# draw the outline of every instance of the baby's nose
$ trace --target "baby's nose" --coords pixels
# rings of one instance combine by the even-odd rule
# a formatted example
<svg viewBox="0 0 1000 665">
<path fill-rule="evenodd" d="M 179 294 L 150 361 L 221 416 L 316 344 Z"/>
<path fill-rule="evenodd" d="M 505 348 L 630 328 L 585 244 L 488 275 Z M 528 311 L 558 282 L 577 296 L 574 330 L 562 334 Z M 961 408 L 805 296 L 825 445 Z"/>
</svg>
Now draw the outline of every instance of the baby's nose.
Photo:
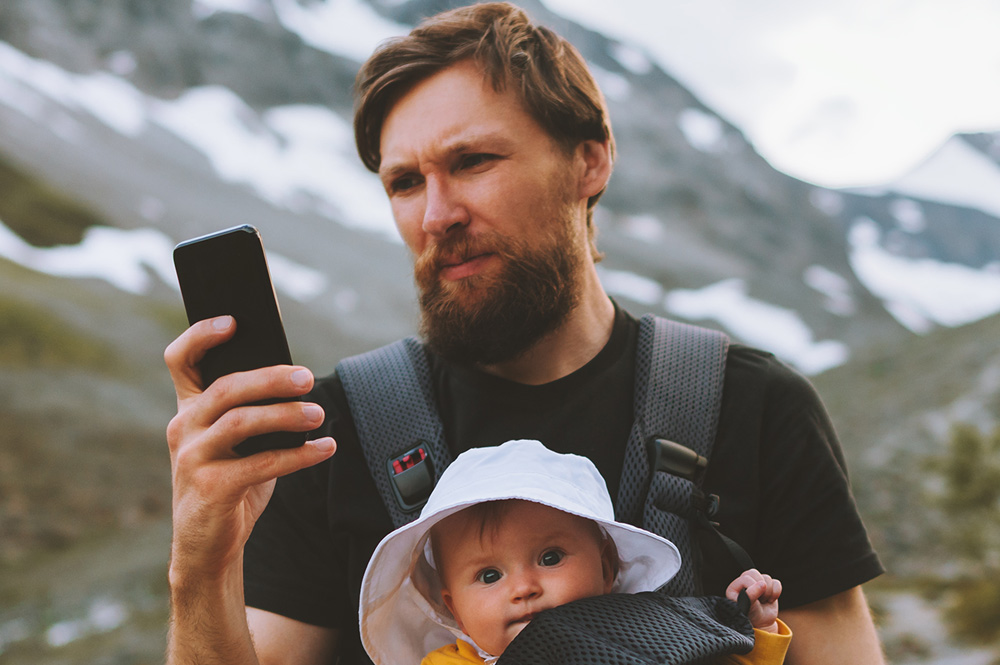
<svg viewBox="0 0 1000 665">
<path fill-rule="evenodd" d="M 511 587 L 513 600 L 518 601 L 522 601 L 536 598 L 541 595 L 543 590 L 538 578 L 536 575 L 528 571 L 522 571 L 516 574 Z"/>
</svg>

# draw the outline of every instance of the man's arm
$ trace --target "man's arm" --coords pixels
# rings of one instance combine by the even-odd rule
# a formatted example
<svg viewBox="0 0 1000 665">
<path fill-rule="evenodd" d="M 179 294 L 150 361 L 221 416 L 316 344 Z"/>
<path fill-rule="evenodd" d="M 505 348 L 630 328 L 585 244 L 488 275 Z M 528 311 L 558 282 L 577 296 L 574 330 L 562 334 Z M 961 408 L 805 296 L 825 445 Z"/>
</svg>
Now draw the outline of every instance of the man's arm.
<svg viewBox="0 0 1000 665">
<path fill-rule="evenodd" d="M 793 634 L 786 662 L 790 665 L 842 665 L 846 663 L 861 665 L 883 665 L 885 661 L 870 610 L 860 585 L 825 599 L 792 609 L 782 609 L 779 616 L 791 629 Z"/>
<path fill-rule="evenodd" d="M 247 607 L 246 611 L 247 619 L 256 648 L 258 659 L 261 665 L 308 664 L 323 664 L 332 662 L 337 645 L 338 633 L 333 629 L 314 626 L 263 610 Z"/>
<path fill-rule="evenodd" d="M 231 338 L 236 325 L 230 316 L 196 323 L 169 346 L 164 355 L 177 395 L 178 411 L 166 430 L 171 459 L 173 531 L 169 572 L 171 611 L 167 665 L 237 663 L 251 665 L 258 662 L 248 625 L 243 594 L 243 549 L 254 525 L 271 497 L 276 478 L 328 459 L 336 449 L 333 439 L 325 438 L 294 449 L 267 451 L 242 458 L 233 453 L 233 446 L 253 435 L 273 431 L 309 431 L 321 425 L 324 415 L 320 406 L 296 401 L 262 406 L 242 406 L 270 398 L 302 396 L 312 387 L 313 375 L 301 367 L 273 367 L 222 377 L 205 389 L 197 365 L 207 350 Z"/>
</svg>

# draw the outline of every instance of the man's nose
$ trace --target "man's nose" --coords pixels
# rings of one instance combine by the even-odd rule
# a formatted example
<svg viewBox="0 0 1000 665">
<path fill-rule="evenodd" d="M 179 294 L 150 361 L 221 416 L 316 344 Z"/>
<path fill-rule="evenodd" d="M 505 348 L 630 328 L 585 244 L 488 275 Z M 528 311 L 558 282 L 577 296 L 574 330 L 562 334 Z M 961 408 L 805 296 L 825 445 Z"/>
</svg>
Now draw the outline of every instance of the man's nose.
<svg viewBox="0 0 1000 665">
<path fill-rule="evenodd" d="M 443 237 L 452 231 L 465 226 L 469 223 L 470 219 L 467 209 L 445 178 L 433 175 L 426 178 L 425 185 L 425 207 L 422 227 L 425 232 L 436 237 Z"/>
</svg>

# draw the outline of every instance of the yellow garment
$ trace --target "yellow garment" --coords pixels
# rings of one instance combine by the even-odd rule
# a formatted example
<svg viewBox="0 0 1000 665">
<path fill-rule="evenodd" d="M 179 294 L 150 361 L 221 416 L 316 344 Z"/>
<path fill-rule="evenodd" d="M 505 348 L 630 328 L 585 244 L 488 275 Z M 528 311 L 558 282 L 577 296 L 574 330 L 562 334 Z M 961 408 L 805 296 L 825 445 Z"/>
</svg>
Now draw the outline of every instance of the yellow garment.
<svg viewBox="0 0 1000 665">
<path fill-rule="evenodd" d="M 720 658 L 720 665 L 782 665 L 792 636 L 790 629 L 779 618 L 778 623 L 778 634 L 755 630 L 755 648 L 747 655 L 731 655 Z M 421 665 L 484 665 L 484 661 L 472 646 L 460 640 L 455 644 L 451 644 L 431 652 L 421 661 Z"/>
<path fill-rule="evenodd" d="M 720 660 L 720 664 L 743 665 L 781 665 L 784 661 L 792 635 L 791 631 L 787 625 L 779 619 L 778 621 L 778 633 L 772 633 L 754 629 L 755 643 L 754 649 L 750 653 L 743 655 L 729 655 Z"/>
<path fill-rule="evenodd" d="M 459 639 L 456 644 L 450 644 L 429 653 L 421 660 L 421 665 L 484 665 L 484 662 L 474 647 Z"/>
</svg>

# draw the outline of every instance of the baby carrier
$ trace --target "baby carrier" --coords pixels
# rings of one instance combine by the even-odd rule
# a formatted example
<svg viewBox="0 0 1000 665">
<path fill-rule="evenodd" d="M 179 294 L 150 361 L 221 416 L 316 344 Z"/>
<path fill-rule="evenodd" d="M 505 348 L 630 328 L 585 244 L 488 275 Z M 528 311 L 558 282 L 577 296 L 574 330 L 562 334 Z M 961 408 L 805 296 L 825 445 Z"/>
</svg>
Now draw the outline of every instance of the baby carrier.
<svg viewBox="0 0 1000 665">
<path fill-rule="evenodd" d="M 627 446 L 615 511 L 617 520 L 639 525 L 672 541 L 681 553 L 682 569 L 660 591 L 634 595 L 616 594 L 585 599 L 540 614 L 522 632 L 502 655 L 499 664 L 625 665 L 709 663 L 721 654 L 749 652 L 753 645 L 753 632 L 745 615 L 747 600 L 741 596 L 742 608 L 718 597 L 701 597 L 700 550 L 706 546 L 726 552 L 733 562 L 733 577 L 753 564 L 743 549 L 720 533 L 713 522 L 719 498 L 705 495 L 699 487 L 711 453 L 720 407 L 728 339 L 723 333 L 648 315 L 640 320 L 636 359 L 634 421 Z M 418 340 L 411 337 L 341 362 L 337 368 L 371 472 L 393 522 L 397 528 L 415 518 L 441 473 L 452 460 L 435 405 L 426 351 Z"/>
</svg>

